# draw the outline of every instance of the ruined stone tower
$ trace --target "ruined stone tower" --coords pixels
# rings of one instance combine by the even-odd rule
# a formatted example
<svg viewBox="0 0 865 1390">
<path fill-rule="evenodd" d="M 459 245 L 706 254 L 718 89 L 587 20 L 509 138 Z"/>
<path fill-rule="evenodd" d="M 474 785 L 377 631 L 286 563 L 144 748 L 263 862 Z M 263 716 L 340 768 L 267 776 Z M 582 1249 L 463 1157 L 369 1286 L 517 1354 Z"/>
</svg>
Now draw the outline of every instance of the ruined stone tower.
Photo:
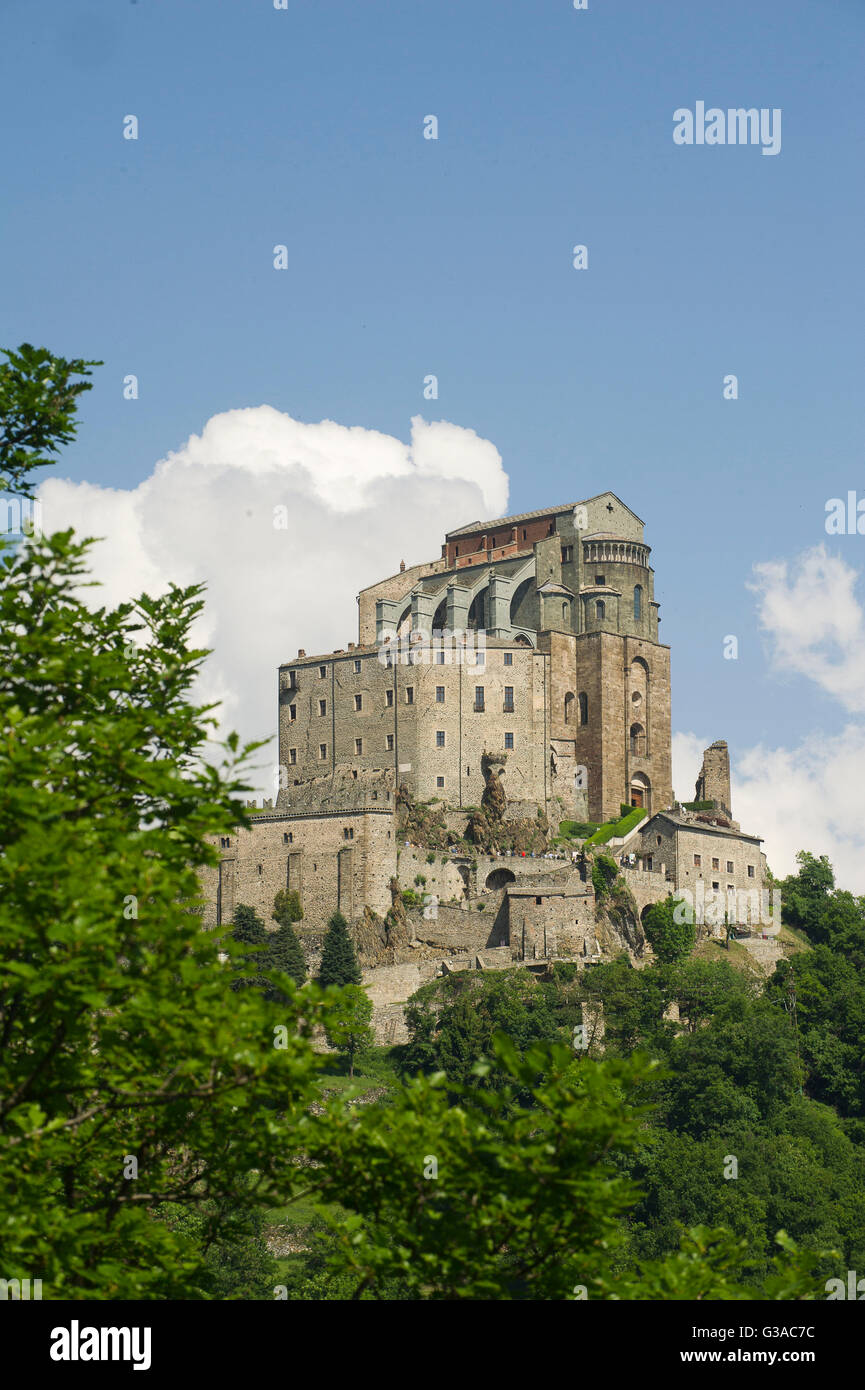
<svg viewBox="0 0 865 1390">
<path fill-rule="evenodd" d="M 718 807 L 731 814 L 730 768 L 728 746 L 726 740 L 717 740 L 704 751 L 702 767 L 695 786 L 695 800 L 700 801 L 714 801 Z"/>
</svg>

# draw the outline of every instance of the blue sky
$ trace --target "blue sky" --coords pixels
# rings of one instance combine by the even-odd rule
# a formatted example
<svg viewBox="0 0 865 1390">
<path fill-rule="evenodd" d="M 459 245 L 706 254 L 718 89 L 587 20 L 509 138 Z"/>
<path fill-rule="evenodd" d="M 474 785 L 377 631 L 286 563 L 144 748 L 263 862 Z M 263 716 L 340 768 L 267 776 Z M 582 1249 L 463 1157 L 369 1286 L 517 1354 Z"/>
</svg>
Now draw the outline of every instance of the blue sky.
<svg viewBox="0 0 865 1390">
<path fill-rule="evenodd" d="M 754 563 L 788 560 L 821 543 L 858 571 L 865 538 L 825 536 L 825 500 L 865 486 L 861 464 L 862 392 L 865 5 L 859 0 L 730 0 L 726 4 L 597 0 L 576 12 L 570 0 L 466 0 L 411 4 L 293 0 L 277 12 L 271 0 L 5 1 L 0 23 L 6 195 L 0 343 L 36 342 L 66 354 L 105 358 L 59 475 L 113 489 L 136 489 L 162 459 L 222 411 L 265 404 L 302 421 L 332 420 L 408 440 L 411 416 L 451 421 L 494 443 L 510 481 L 509 511 L 560 503 L 611 488 L 645 519 L 674 674 L 674 727 L 745 749 L 761 742 L 793 748 L 816 730 L 837 738 L 851 709 L 809 674 L 773 660 L 747 585 Z M 674 109 L 705 105 L 782 108 L 782 152 L 769 158 L 757 147 L 677 147 L 672 138 Z M 589 246 L 589 270 L 572 269 L 574 244 Z M 289 247 L 289 270 L 273 270 L 273 245 Z M 724 374 L 737 374 L 739 400 L 722 399 Z M 122 399 L 125 374 L 139 376 L 139 400 Z M 122 139 L 123 116 L 139 117 L 139 140 Z M 722 639 L 739 636 L 739 661 L 723 660 Z M 396 558 L 420 559 L 408 528 Z M 426 114 L 439 119 L 439 140 L 421 138 Z M 303 556 L 291 555 L 292 585 L 304 585 Z M 438 401 L 422 398 L 427 373 L 439 379 Z"/>
</svg>

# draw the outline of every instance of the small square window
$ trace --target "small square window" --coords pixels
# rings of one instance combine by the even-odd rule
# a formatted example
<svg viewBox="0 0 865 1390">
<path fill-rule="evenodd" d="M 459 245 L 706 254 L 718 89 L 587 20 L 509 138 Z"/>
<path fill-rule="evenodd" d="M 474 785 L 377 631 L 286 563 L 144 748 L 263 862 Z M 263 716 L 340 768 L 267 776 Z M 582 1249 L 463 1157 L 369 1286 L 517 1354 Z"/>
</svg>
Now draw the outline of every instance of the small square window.
<svg viewBox="0 0 865 1390">
<path fill-rule="evenodd" d="M 355 755 L 362 755 L 363 749 L 362 739 L 358 737 L 355 741 Z"/>
<path fill-rule="evenodd" d="M 719 882 L 717 881 L 713 881 L 712 884 L 712 889 L 716 892 L 719 888 Z"/>
<path fill-rule="evenodd" d="M 504 745 L 506 750 L 512 750 L 514 747 L 514 737 L 513 732 L 505 732 L 504 737 Z"/>
<path fill-rule="evenodd" d="M 436 703 L 445 703 L 445 687 L 441 686 L 436 686 Z"/>
<path fill-rule="evenodd" d="M 320 760 L 327 760 L 327 745 L 323 743 L 319 745 L 319 756 Z"/>
<path fill-rule="evenodd" d="M 354 705 L 355 711 L 360 712 L 362 709 L 362 702 L 363 698 L 362 694 L 356 694 L 354 697 Z"/>
<path fill-rule="evenodd" d="M 601 574 L 600 576 L 596 574 L 595 579 L 595 584 L 599 586 L 605 586 L 605 575 Z"/>
<path fill-rule="evenodd" d="M 327 673 L 327 669 L 326 665 L 321 665 L 319 668 L 319 678 L 323 679 L 326 678 Z"/>
<path fill-rule="evenodd" d="M 445 731 L 441 730 L 436 730 L 436 746 L 441 748 L 445 746 Z"/>
<path fill-rule="evenodd" d="M 361 663 L 360 659 L 354 659 L 354 674 L 361 674 Z"/>
<path fill-rule="evenodd" d="M 540 906 L 541 905 L 542 905 L 543 900 L 541 896 L 536 896 L 535 900 L 535 904 Z"/>
<path fill-rule="evenodd" d="M 436 780 L 436 784 L 437 788 L 441 789 L 445 787 L 445 780 L 444 776 L 438 776 Z"/>
<path fill-rule="evenodd" d="M 734 873 L 734 866 L 733 861 L 727 861 L 726 868 L 728 874 Z"/>
<path fill-rule="evenodd" d="M 322 698 L 319 702 L 319 716 L 322 717 L 326 716 L 327 710 L 327 701 Z"/>
<path fill-rule="evenodd" d="M 503 664 L 506 666 L 513 666 L 513 652 L 505 652 L 503 656 Z"/>
<path fill-rule="evenodd" d="M 289 761 L 291 765 L 295 765 L 297 761 L 297 748 L 289 748 Z"/>
<path fill-rule="evenodd" d="M 386 691 L 386 707 L 393 707 L 393 690 L 389 688 Z"/>
<path fill-rule="evenodd" d="M 409 685 L 406 689 L 406 703 L 410 705 L 414 704 L 414 688 Z"/>
<path fill-rule="evenodd" d="M 386 737 L 386 747 L 387 751 L 393 751 L 394 747 L 394 735 L 389 733 Z"/>
</svg>

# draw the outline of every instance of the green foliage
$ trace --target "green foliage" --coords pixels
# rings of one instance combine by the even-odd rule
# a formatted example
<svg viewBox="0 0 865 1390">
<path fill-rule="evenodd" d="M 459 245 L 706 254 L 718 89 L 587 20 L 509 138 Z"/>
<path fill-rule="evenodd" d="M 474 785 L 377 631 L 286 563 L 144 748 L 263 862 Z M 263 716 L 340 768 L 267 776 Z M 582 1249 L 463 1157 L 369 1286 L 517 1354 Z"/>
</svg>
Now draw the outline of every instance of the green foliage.
<svg viewBox="0 0 865 1390">
<path fill-rule="evenodd" d="M 658 960 L 665 963 L 682 962 L 691 953 L 696 941 L 696 929 L 693 921 L 685 920 L 688 914 L 681 911 L 677 913 L 678 900 L 669 895 L 665 900 L 650 905 L 642 919 L 646 937 L 651 945 Z M 684 920 L 678 921 L 677 916 Z"/>
<path fill-rule="evenodd" d="M 617 821 L 604 824 L 588 838 L 586 844 L 605 844 L 614 838 L 620 838 L 628 834 L 646 815 L 645 808 L 640 807 L 628 808 L 626 813 Z"/>
<path fill-rule="evenodd" d="M 423 904 L 423 895 L 416 893 L 413 889 L 409 888 L 402 891 L 400 895 L 403 905 L 408 908 L 419 906 Z"/>
<path fill-rule="evenodd" d="M 550 1008 L 548 992 L 525 969 L 487 974 L 464 971 L 432 982 L 413 995 L 406 1009 L 406 1022 L 410 1038 L 399 1060 L 403 1073 L 444 1071 L 451 1088 L 467 1083 L 477 1062 L 489 1052 L 496 1034 L 502 1032 L 522 1051 L 537 1040 L 553 1038 L 558 1024 Z"/>
<path fill-rule="evenodd" d="M 286 1133 L 308 1111 L 320 1063 L 308 1040 L 321 1006 L 313 998 L 280 1014 L 289 1036 L 277 1051 L 265 1004 L 254 989 L 230 994 L 217 950 L 246 951 L 200 928 L 199 866 L 218 861 L 211 840 L 246 822 L 242 801 L 248 750 L 229 738 L 220 765 L 207 755 L 215 719 L 189 695 L 205 653 L 189 646 L 189 630 L 202 608 L 199 585 L 91 612 L 78 594 L 86 575 L 86 547 L 66 532 L 0 552 L 0 910 L 0 1029 L 0 1193 L 4 1270 L 43 1279 L 46 1298 L 201 1298 L 207 1261 L 183 1233 L 148 1213 L 160 1203 L 184 1210 L 206 1200 L 252 1210 L 276 1190 L 285 1195 L 301 1180 Z M 124 1176 L 128 1156 L 137 1160 L 139 1177 Z M 280 1127 L 262 1123 L 263 1115 L 281 1113 Z"/>
<path fill-rule="evenodd" d="M 331 916 L 323 945 L 321 962 L 318 979 L 321 986 L 336 985 L 360 985 L 362 976 L 360 968 L 345 918 L 337 911 Z"/>
<path fill-rule="evenodd" d="M 90 377 L 90 368 L 103 363 L 81 359 L 68 360 L 25 343 L 16 350 L 2 349 L 7 359 L 0 367 L 0 490 L 31 497 L 35 484 L 27 476 L 32 469 L 52 465 L 61 445 L 73 441 L 77 428 L 75 416 L 78 397 L 93 387 L 89 381 L 74 381 L 73 377 Z"/>
<path fill-rule="evenodd" d="M 241 944 L 258 945 L 265 943 L 268 939 L 268 934 L 264 923 L 254 908 L 244 904 L 237 904 L 233 916 L 232 936 L 235 941 Z"/>
<path fill-rule="evenodd" d="M 575 838 L 584 839 L 591 835 L 599 828 L 599 824 L 595 822 L 584 822 L 564 820 L 559 823 L 559 836 L 566 838 Z"/>
<path fill-rule="evenodd" d="M 293 928 L 289 923 L 278 928 L 276 932 L 269 935 L 267 946 L 261 957 L 261 963 L 268 972 L 278 972 L 290 977 L 298 989 L 303 985 L 307 977 L 306 965 L 302 946 Z M 265 988 L 265 997 L 277 1003 L 287 1002 L 286 993 L 274 982 L 268 981 Z"/>
<path fill-rule="evenodd" d="M 294 890 L 281 890 L 275 895 L 272 917 L 280 926 L 291 926 L 304 918 L 299 893 Z"/>
<path fill-rule="evenodd" d="M 344 1055 L 349 1063 L 349 1075 L 353 1078 L 356 1059 L 374 1045 L 374 1037 L 370 1024 L 372 1016 L 372 1004 L 365 990 L 360 985 L 346 985 L 328 1009 L 325 1019 L 325 1028 L 328 1044 Z"/>
<path fill-rule="evenodd" d="M 275 1286 L 280 1282 L 277 1263 L 269 1253 L 263 1237 L 264 1217 L 260 1208 L 239 1209 L 229 1199 L 218 1202 L 208 1201 L 186 1206 L 162 1204 L 155 1209 L 154 1216 L 202 1252 L 204 1267 L 201 1280 L 203 1297 L 220 1300 L 273 1300 Z"/>
<path fill-rule="evenodd" d="M 715 804 L 714 800 L 702 800 L 682 803 L 684 809 L 691 811 L 697 811 L 702 812 L 709 811 L 715 808 Z"/>
<path fill-rule="evenodd" d="M 608 896 L 619 874 L 618 866 L 610 856 L 599 854 L 592 860 L 591 873 L 591 878 L 597 900 L 601 902 Z"/>
</svg>

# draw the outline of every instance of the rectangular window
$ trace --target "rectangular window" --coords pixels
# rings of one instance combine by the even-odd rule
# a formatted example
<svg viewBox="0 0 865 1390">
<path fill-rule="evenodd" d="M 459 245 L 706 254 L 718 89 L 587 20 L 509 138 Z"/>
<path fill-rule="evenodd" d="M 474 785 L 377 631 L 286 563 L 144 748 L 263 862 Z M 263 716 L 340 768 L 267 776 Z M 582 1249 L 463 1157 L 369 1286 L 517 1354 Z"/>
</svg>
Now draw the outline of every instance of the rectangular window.
<svg viewBox="0 0 865 1390">
<path fill-rule="evenodd" d="M 362 709 L 362 701 L 363 697 L 362 694 L 356 694 L 354 697 L 354 705 L 355 711 L 360 712 Z"/>
<path fill-rule="evenodd" d="M 513 732 L 505 732 L 504 737 L 505 742 L 504 745 L 506 750 L 512 750 L 514 747 L 514 736 Z"/>
<path fill-rule="evenodd" d="M 695 853 L 693 857 L 694 861 L 694 867 L 701 867 L 701 855 Z"/>
<path fill-rule="evenodd" d="M 480 686 L 481 687 L 475 687 L 475 696 L 474 707 L 476 711 L 483 711 L 485 706 L 484 691 L 484 687 Z"/>
<path fill-rule="evenodd" d="M 347 840 L 353 840 L 354 836 L 354 832 L 353 828 L 345 827 L 343 831 L 344 839 Z"/>
<path fill-rule="evenodd" d="M 326 678 L 327 673 L 327 669 L 326 665 L 321 665 L 319 668 L 319 677 L 322 679 Z"/>
<path fill-rule="evenodd" d="M 386 747 L 387 751 L 393 751 L 394 747 L 394 735 L 389 733 L 386 737 Z"/>
<path fill-rule="evenodd" d="M 475 664 L 481 666 L 485 665 L 485 651 L 477 651 L 475 654 Z"/>
<path fill-rule="evenodd" d="M 389 688 L 386 691 L 386 707 L 393 707 L 393 690 Z"/>
<path fill-rule="evenodd" d="M 513 666 L 513 652 L 505 652 L 503 656 L 503 664 L 506 666 Z"/>
<path fill-rule="evenodd" d="M 296 705 L 293 704 L 289 706 L 290 720 L 292 722 L 296 721 L 297 713 Z"/>
<path fill-rule="evenodd" d="M 354 673 L 357 674 L 361 673 L 361 661 L 358 659 L 354 659 Z"/>
<path fill-rule="evenodd" d="M 653 872 L 653 856 L 646 856 L 644 863 L 645 870 L 649 872 Z"/>
<path fill-rule="evenodd" d="M 726 867 L 728 875 L 734 873 L 734 866 L 733 861 L 727 861 Z"/>
<path fill-rule="evenodd" d="M 713 891 L 717 891 L 719 888 L 719 882 L 717 881 L 713 881 L 712 883 L 712 887 Z"/>
<path fill-rule="evenodd" d="M 437 788 L 441 789 L 445 787 L 445 780 L 444 776 L 437 776 L 436 782 Z"/>
<path fill-rule="evenodd" d="M 513 692 L 513 687 L 509 686 L 504 686 L 504 709 L 506 712 L 513 711 L 514 707 Z"/>
<path fill-rule="evenodd" d="M 406 689 L 406 703 L 410 705 L 414 704 L 414 688 L 409 685 Z"/>
<path fill-rule="evenodd" d="M 749 878 L 755 878 L 755 866 L 751 865 L 747 865 L 747 873 Z"/>
<path fill-rule="evenodd" d="M 362 739 L 358 737 L 355 741 L 355 755 L 362 755 L 363 749 Z"/>
<path fill-rule="evenodd" d="M 327 760 L 327 745 L 323 743 L 319 745 L 319 756 L 320 760 Z"/>
<path fill-rule="evenodd" d="M 445 687 L 437 686 L 436 689 L 436 703 L 445 703 Z"/>
<path fill-rule="evenodd" d="M 442 749 L 445 745 L 445 731 L 441 730 L 436 730 L 436 746 Z"/>
<path fill-rule="evenodd" d="M 602 573 L 601 575 L 595 575 L 595 584 L 599 586 L 605 586 L 605 577 Z"/>
<path fill-rule="evenodd" d="M 437 660 L 437 664 L 445 664 L 445 650 L 439 650 L 436 654 Z"/>
<path fill-rule="evenodd" d="M 326 716 L 327 710 L 327 704 L 326 700 L 322 699 L 319 702 L 319 716 L 321 717 Z"/>
<path fill-rule="evenodd" d="M 719 859 L 714 857 L 713 856 L 712 863 L 712 870 L 719 870 Z"/>
<path fill-rule="evenodd" d="M 561 555 L 562 563 L 570 563 L 573 558 L 573 546 L 563 546 Z"/>
<path fill-rule="evenodd" d="M 289 761 L 292 765 L 296 764 L 297 760 L 297 748 L 289 748 Z"/>
</svg>

